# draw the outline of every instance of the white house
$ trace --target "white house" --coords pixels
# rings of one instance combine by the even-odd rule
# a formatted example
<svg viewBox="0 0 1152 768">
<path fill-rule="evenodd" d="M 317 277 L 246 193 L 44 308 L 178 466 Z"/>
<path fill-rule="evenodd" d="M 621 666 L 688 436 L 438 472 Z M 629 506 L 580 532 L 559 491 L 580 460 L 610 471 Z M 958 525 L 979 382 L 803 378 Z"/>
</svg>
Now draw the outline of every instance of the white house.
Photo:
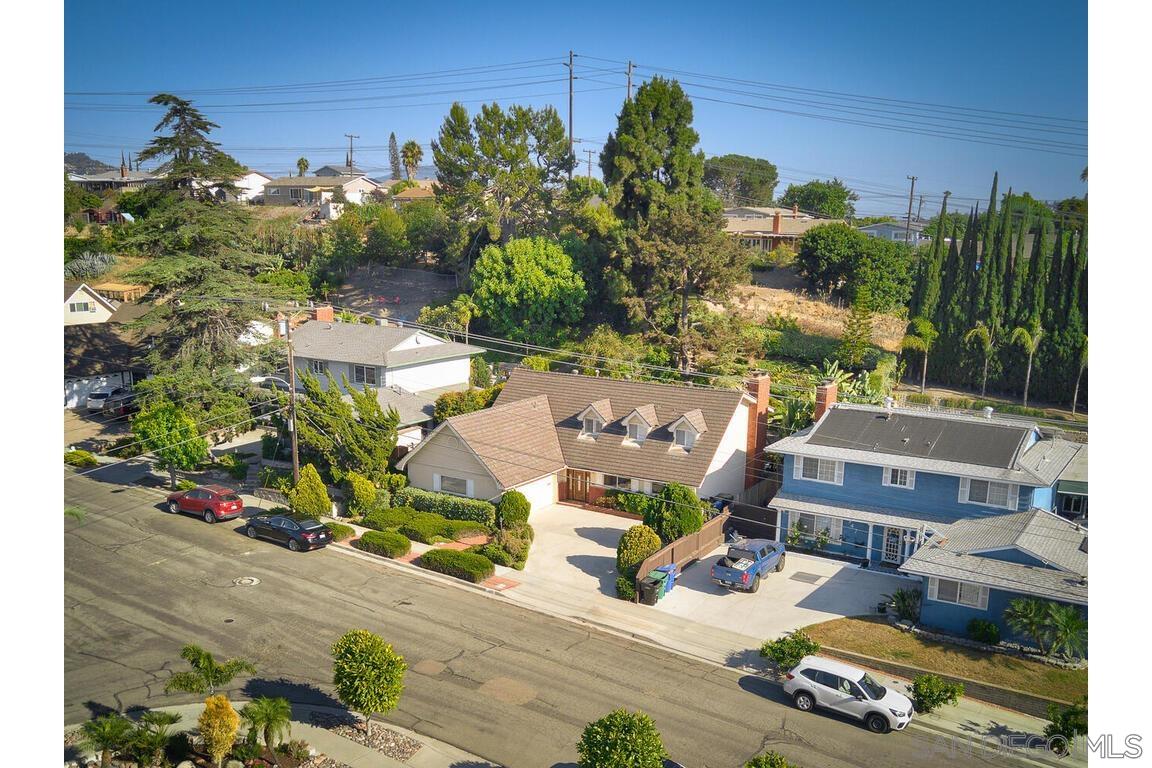
<svg viewBox="0 0 1152 768">
<path fill-rule="evenodd" d="M 91 391 L 102 386 L 113 385 L 117 386 L 130 385 L 148 375 L 143 359 L 148 349 L 146 332 L 137 330 L 134 322 L 140 320 L 150 309 L 149 305 L 129 302 L 115 303 L 83 284 L 65 283 L 64 360 L 64 408 L 82 407 Z"/>
<path fill-rule="evenodd" d="M 496 498 L 511 487 L 522 491 L 535 506 L 562 500 L 593 501 L 613 490 L 656 493 L 672 481 L 691 487 L 703 499 L 722 493 L 737 495 L 761 485 L 769 384 L 767 376 L 748 381 L 748 392 L 534 371 L 514 368 L 493 408 L 447 419 L 400 462 L 413 486 L 477 498 Z"/>
<path fill-rule="evenodd" d="M 118 305 L 100 294 L 85 283 L 69 282 L 65 281 L 64 286 L 64 326 L 103 323 L 107 322 L 116 310 Z"/>
<path fill-rule="evenodd" d="M 380 185 L 365 176 L 290 176 L 268 181 L 264 186 L 264 203 L 270 205 L 290 205 L 297 204 L 318 205 L 331 199 L 337 189 L 341 189 L 348 202 L 361 204 L 366 196 L 378 189 Z"/>
<path fill-rule="evenodd" d="M 897 242 L 904 243 L 907 235 L 907 242 L 913 247 L 930 241 L 930 237 L 924 230 L 924 222 L 913 221 L 910 226 L 905 222 L 888 221 L 890 222 L 879 222 L 857 228 L 859 231 L 868 236 Z"/>
</svg>

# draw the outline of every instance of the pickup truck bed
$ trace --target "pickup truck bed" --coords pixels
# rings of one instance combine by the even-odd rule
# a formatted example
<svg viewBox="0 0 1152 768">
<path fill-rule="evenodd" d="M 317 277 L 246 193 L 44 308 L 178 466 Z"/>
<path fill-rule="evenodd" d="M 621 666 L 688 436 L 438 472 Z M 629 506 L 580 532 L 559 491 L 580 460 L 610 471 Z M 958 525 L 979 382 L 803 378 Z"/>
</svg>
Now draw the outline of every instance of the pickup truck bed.
<svg viewBox="0 0 1152 768">
<path fill-rule="evenodd" d="M 720 558 L 712 568 L 711 575 L 713 582 L 728 588 L 754 592 L 758 590 L 761 577 L 771 572 L 778 572 L 783 569 L 786 555 L 784 545 L 769 539 L 752 540 L 731 546 L 726 555 Z"/>
</svg>

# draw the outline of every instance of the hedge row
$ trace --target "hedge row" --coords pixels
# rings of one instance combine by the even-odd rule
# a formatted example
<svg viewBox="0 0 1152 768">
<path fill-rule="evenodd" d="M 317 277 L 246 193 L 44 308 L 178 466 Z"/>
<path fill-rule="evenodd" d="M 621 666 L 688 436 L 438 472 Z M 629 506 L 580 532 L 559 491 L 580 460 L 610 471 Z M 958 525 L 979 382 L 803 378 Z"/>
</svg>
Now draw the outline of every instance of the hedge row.
<svg viewBox="0 0 1152 768">
<path fill-rule="evenodd" d="M 419 511 L 434 513 L 449 519 L 476 521 L 490 528 L 495 527 L 496 517 L 494 505 L 484 500 L 464 498 L 442 493 L 431 492 L 409 486 L 399 490 L 393 494 L 393 502 L 399 506 L 410 506 Z"/>
<path fill-rule="evenodd" d="M 409 539 L 398 533 L 390 531 L 368 531 L 351 544 L 352 546 L 363 551 L 392 558 L 400 557 L 409 553 L 411 546 Z"/>
<path fill-rule="evenodd" d="M 422 555 L 417 562 L 421 567 L 474 583 L 479 583 L 494 575 L 494 566 L 492 562 L 481 555 L 475 553 L 444 549 L 433 549 Z"/>
<path fill-rule="evenodd" d="M 472 548 L 470 551 L 484 556 L 496 564 L 521 570 L 524 568 L 534 536 L 534 532 L 527 522 L 497 531 L 493 539 L 490 543 Z"/>
<path fill-rule="evenodd" d="M 399 528 L 419 513 L 411 507 L 396 507 L 389 509 L 376 509 L 365 516 L 361 522 L 364 527 L 376 530 L 389 530 Z"/>
<path fill-rule="evenodd" d="M 97 466 L 99 462 L 91 452 L 83 450 L 72 450 L 64 453 L 64 463 L 71 466 L 84 468 Z"/>
<path fill-rule="evenodd" d="M 327 523 L 326 526 L 330 532 L 334 541 L 340 542 L 352 538 L 355 534 L 355 529 L 349 526 L 337 523 Z"/>
</svg>

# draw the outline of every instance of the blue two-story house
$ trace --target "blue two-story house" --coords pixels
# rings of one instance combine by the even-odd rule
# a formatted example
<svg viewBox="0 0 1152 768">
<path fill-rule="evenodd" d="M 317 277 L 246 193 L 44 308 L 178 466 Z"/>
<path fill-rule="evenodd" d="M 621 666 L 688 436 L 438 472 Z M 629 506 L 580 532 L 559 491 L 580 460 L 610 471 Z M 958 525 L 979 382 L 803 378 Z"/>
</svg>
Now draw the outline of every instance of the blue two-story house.
<svg viewBox="0 0 1152 768">
<path fill-rule="evenodd" d="M 790 531 L 810 541 L 827 538 L 824 551 L 877 567 L 898 568 L 927 541 L 946 534 L 952 524 L 1038 509 L 1054 512 L 1057 480 L 1084 446 L 1042 433 L 1035 423 L 992 417 L 915 409 L 835 403 L 835 387 L 822 387 L 818 395 L 818 418 L 814 425 L 769 445 L 766 451 L 783 455 L 781 489 L 768 505 L 777 511 L 778 539 L 786 540 Z"/>
</svg>

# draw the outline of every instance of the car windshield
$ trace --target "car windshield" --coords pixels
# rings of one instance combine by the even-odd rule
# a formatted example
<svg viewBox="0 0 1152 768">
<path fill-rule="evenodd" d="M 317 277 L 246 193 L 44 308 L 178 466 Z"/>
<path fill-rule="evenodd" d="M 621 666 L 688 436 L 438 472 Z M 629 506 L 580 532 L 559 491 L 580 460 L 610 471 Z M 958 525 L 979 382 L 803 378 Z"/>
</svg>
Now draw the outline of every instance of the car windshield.
<svg viewBox="0 0 1152 768">
<path fill-rule="evenodd" d="M 736 560 L 745 559 L 755 561 L 756 557 L 754 553 L 746 549 L 733 547 L 728 550 L 727 557 L 732 560 Z"/>
<path fill-rule="evenodd" d="M 219 498 L 223 501 L 232 502 L 241 500 L 239 496 L 235 494 L 222 494 Z"/>
<path fill-rule="evenodd" d="M 103 399 L 108 397 L 110 393 L 108 392 L 94 392 L 89 395 L 90 399 Z"/>
<path fill-rule="evenodd" d="M 886 689 L 874 680 L 867 672 L 858 682 L 864 689 L 869 697 L 874 700 L 882 700 L 886 693 Z"/>
</svg>

